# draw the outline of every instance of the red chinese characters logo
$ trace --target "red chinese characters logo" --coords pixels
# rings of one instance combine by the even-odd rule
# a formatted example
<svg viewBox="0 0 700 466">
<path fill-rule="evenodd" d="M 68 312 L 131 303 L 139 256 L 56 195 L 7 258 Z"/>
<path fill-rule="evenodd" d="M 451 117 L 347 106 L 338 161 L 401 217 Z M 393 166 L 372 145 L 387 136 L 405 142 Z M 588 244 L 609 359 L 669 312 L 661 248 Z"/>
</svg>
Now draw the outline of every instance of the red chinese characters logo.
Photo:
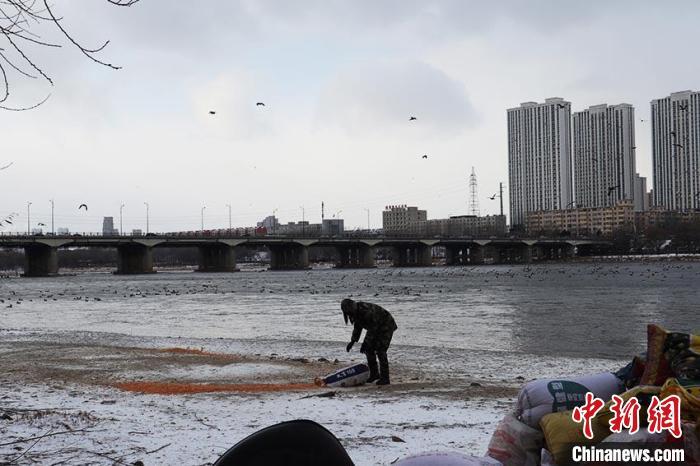
<svg viewBox="0 0 700 466">
<path fill-rule="evenodd" d="M 613 433 L 617 433 L 621 432 L 623 428 L 629 429 L 629 433 L 633 434 L 639 431 L 639 418 L 640 404 L 638 400 L 634 397 L 625 402 L 619 395 L 613 395 L 610 410 L 613 414 L 613 418 L 609 420 L 610 430 Z"/>
<path fill-rule="evenodd" d="M 647 410 L 648 429 L 649 433 L 660 433 L 667 430 L 676 438 L 681 438 L 681 399 L 676 395 L 670 395 L 661 401 L 657 396 L 653 396 Z M 609 409 L 613 416 L 609 421 L 610 431 L 616 434 L 628 428 L 631 435 L 639 431 L 639 415 L 641 406 L 637 398 L 633 397 L 625 402 L 623 398 L 613 394 Z M 593 439 L 592 420 L 604 406 L 603 400 L 595 397 L 593 393 L 587 392 L 585 398 L 584 406 L 573 408 L 572 419 L 578 423 L 583 423 L 583 434 L 588 439 Z"/>
<path fill-rule="evenodd" d="M 659 433 L 667 429 L 675 438 L 681 438 L 681 425 L 680 398 L 676 395 L 671 395 L 660 401 L 657 396 L 653 396 L 647 412 L 649 425 L 648 429 L 650 433 Z"/>
<path fill-rule="evenodd" d="M 576 422 L 579 423 L 583 422 L 583 430 L 584 436 L 588 439 L 593 439 L 592 422 L 593 417 L 601 410 L 604 405 L 603 400 L 595 397 L 593 393 L 587 392 L 585 398 L 585 402 L 583 406 L 574 408 L 572 415 L 572 419 Z"/>
</svg>

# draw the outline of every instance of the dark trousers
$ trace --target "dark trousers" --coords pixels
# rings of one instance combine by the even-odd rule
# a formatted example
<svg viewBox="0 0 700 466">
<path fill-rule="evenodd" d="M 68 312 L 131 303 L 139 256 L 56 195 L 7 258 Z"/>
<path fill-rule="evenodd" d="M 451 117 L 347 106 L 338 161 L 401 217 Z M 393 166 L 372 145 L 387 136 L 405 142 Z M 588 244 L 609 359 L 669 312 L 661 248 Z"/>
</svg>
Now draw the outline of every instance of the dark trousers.
<svg viewBox="0 0 700 466">
<path fill-rule="evenodd" d="M 371 377 L 379 376 L 380 380 L 385 381 L 389 381 L 389 366 L 387 353 L 393 334 L 393 332 L 386 332 L 380 335 L 367 335 L 365 341 L 366 345 L 365 352 Z M 379 364 L 376 363 L 378 359 Z"/>
</svg>

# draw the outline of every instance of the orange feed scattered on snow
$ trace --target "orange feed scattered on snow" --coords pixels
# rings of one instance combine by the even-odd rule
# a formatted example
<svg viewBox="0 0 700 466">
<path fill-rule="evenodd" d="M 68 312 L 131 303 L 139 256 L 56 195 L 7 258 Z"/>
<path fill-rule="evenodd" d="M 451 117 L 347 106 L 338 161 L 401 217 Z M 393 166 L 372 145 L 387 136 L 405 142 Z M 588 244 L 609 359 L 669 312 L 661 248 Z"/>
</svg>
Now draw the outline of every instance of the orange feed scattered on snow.
<svg viewBox="0 0 700 466">
<path fill-rule="evenodd" d="M 217 392 L 250 393 L 277 392 L 315 389 L 317 386 L 312 383 L 293 383 L 259 384 L 193 383 L 162 382 L 152 381 L 137 381 L 132 382 L 122 382 L 114 384 L 114 387 L 122 390 L 147 394 L 173 395 L 182 394 L 205 393 Z"/>
</svg>

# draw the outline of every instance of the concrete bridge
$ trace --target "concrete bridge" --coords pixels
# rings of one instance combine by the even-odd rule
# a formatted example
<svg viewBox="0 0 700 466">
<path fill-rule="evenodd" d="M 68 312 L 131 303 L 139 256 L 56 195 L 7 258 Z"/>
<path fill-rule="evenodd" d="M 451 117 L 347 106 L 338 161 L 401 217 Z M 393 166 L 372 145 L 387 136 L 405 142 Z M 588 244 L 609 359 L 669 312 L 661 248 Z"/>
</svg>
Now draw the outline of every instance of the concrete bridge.
<svg viewBox="0 0 700 466">
<path fill-rule="evenodd" d="M 271 252 L 270 270 L 299 270 L 309 268 L 308 250 L 312 247 L 327 247 L 337 249 L 339 258 L 335 266 L 341 268 L 363 268 L 374 267 L 376 247 L 391 248 L 394 267 L 430 266 L 433 262 L 432 249 L 437 246 L 445 247 L 446 265 L 462 265 L 490 263 L 528 263 L 534 260 L 563 259 L 579 255 L 589 255 L 605 249 L 610 245 L 607 241 L 582 239 L 514 239 L 436 238 L 427 239 L 400 237 L 289 237 L 275 236 L 227 237 L 160 235 L 150 235 L 146 237 L 126 236 L 0 236 L 0 248 L 20 248 L 25 250 L 24 276 L 50 276 L 58 273 L 58 249 L 91 247 L 116 248 L 118 252 L 117 274 L 140 274 L 153 272 L 153 247 L 196 247 L 199 251 L 199 272 L 236 272 L 235 249 L 241 247 L 265 247 Z"/>
</svg>

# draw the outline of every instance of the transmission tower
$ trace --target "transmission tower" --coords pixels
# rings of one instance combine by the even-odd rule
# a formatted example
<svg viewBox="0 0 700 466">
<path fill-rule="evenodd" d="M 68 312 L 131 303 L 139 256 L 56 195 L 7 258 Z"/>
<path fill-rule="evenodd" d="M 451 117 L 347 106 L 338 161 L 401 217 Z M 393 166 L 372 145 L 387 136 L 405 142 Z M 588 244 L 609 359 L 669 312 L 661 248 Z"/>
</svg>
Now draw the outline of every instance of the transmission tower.
<svg viewBox="0 0 700 466">
<path fill-rule="evenodd" d="M 472 171 L 469 180 L 469 188 L 470 196 L 469 209 L 471 215 L 479 216 L 480 214 L 478 196 L 478 191 L 477 178 L 475 172 L 474 167 L 472 167 Z"/>
</svg>

